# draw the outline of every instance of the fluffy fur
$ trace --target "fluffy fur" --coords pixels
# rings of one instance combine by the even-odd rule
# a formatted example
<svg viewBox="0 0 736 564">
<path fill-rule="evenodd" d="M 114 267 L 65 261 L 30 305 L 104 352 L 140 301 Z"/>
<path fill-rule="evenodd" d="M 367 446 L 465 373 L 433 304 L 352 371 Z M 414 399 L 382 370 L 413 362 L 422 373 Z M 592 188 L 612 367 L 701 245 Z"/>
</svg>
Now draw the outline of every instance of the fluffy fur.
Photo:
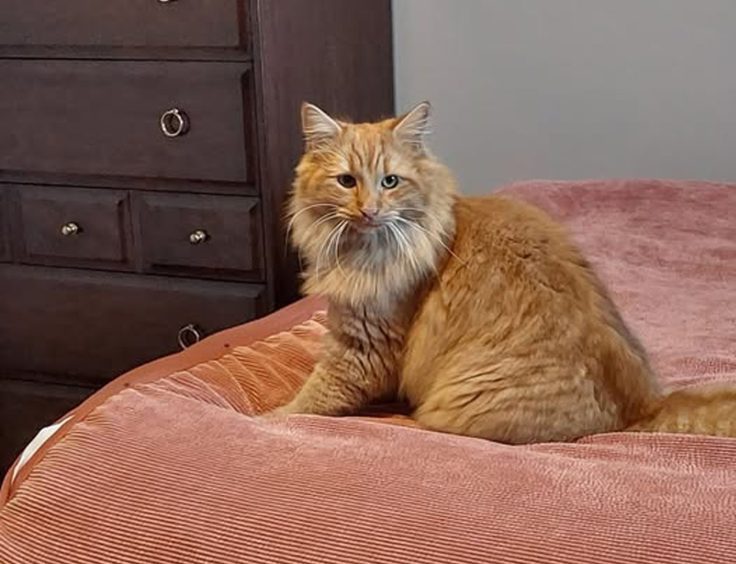
<svg viewBox="0 0 736 564">
<path fill-rule="evenodd" d="M 452 174 L 427 149 L 423 141 L 429 127 L 430 105 L 424 102 L 404 116 L 375 123 L 353 124 L 335 120 L 309 103 L 301 111 L 307 150 L 298 166 L 290 208 L 289 232 L 306 265 L 304 289 L 329 297 L 329 331 L 323 356 L 297 397 L 278 412 L 348 415 L 377 400 L 401 398 L 410 403 L 416 420 L 431 429 L 513 443 L 572 440 L 588 434 L 628 429 L 736 435 L 736 391 L 728 389 L 677 392 L 666 397 L 659 389 L 642 346 L 628 330 L 600 281 L 561 227 L 536 208 L 500 197 L 459 198 Z"/>
</svg>

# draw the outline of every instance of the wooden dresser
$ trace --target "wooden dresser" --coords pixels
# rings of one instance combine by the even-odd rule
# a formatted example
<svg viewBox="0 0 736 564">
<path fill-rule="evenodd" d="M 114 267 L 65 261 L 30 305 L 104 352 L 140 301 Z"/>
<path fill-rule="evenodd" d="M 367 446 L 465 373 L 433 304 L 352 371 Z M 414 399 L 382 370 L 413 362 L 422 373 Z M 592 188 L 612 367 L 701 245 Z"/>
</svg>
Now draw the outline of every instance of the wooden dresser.
<svg viewBox="0 0 736 564">
<path fill-rule="evenodd" d="M 303 100 L 313 101 L 331 112 L 369 120 L 394 111 L 390 0 L 3 0 L 0 9 L 0 471 L 35 433 L 100 386 L 130 368 L 183 347 L 211 333 L 266 313 L 298 296 L 295 259 L 287 252 L 281 220 L 284 200 L 301 147 L 298 107 Z"/>
</svg>

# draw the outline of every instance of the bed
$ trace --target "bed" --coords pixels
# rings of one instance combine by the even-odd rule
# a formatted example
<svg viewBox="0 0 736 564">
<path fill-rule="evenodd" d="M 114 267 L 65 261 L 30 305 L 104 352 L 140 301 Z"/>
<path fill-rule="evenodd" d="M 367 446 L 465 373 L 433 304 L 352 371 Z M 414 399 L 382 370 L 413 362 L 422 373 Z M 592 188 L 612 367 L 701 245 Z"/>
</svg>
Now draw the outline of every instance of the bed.
<svg viewBox="0 0 736 564">
<path fill-rule="evenodd" d="M 710 437 L 623 433 L 591 436 L 571 444 L 544 444 L 517 447 L 425 431 L 393 406 L 381 406 L 352 418 L 296 416 L 281 422 L 251 417 L 290 399 L 314 365 L 324 328 L 324 302 L 310 297 L 263 319 L 222 332 L 178 354 L 148 364 L 120 377 L 42 433 L 8 472 L 0 489 L 0 561 L 4 564 L 133 563 L 137 564 L 210 563 L 510 563 L 736 563 L 736 440 Z M 524 182 L 502 189 L 509 196 L 533 201 L 564 222 L 608 284 L 625 318 L 650 351 L 655 369 L 665 385 L 674 388 L 709 382 L 736 382 L 736 185 L 700 182 L 610 180 L 589 182 Z"/>
</svg>

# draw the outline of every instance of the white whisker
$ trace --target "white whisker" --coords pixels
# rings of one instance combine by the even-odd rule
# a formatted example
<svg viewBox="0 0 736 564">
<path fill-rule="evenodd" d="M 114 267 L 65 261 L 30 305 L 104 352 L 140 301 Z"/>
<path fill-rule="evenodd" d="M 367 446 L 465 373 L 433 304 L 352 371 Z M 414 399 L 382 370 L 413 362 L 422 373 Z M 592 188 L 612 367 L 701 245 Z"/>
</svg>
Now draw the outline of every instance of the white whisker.
<svg viewBox="0 0 736 564">
<path fill-rule="evenodd" d="M 314 229 L 323 224 L 331 220 L 340 218 L 339 212 L 333 212 L 321 217 L 315 221 L 307 227 L 303 234 L 304 237 Z"/>
<path fill-rule="evenodd" d="M 343 220 L 340 225 L 340 227 L 336 237 L 334 253 L 337 268 L 345 279 L 349 278 L 346 274 L 341 265 L 339 253 L 340 239 L 350 223 L 346 220 Z"/>
<path fill-rule="evenodd" d="M 414 211 L 419 212 L 428 219 L 433 222 L 439 227 L 442 234 L 445 234 L 445 230 L 444 227 L 437 217 L 426 209 L 416 208 L 410 207 L 406 208 L 398 208 L 395 212 L 410 211 Z M 413 221 L 412 219 L 408 218 L 402 218 L 406 220 Z"/>
<path fill-rule="evenodd" d="M 413 251 L 412 246 L 404 234 L 398 226 L 392 223 L 387 223 L 388 226 L 391 232 L 395 237 L 400 251 L 408 257 L 415 271 L 419 272 L 421 269 L 418 261 Z"/>
<path fill-rule="evenodd" d="M 401 221 L 412 227 L 418 229 L 433 238 L 464 266 L 467 266 L 467 263 L 462 259 L 447 246 L 441 238 L 441 237 L 427 229 L 415 222 L 399 216 L 395 220 Z"/>
<path fill-rule="evenodd" d="M 332 240 L 335 235 L 342 226 L 342 223 L 338 223 L 337 225 L 332 228 L 325 240 L 321 246 L 316 259 L 315 272 L 317 278 L 320 279 L 320 265 L 322 256 L 325 251 L 327 256 L 329 255 L 329 251 L 331 247 Z"/>
<path fill-rule="evenodd" d="M 314 204 L 301 209 L 292 215 L 287 226 L 286 233 L 286 240 L 287 244 L 288 244 L 293 225 L 297 217 L 301 214 L 311 209 L 318 207 L 329 207 L 337 210 L 337 206 L 335 204 L 323 203 L 318 204 Z"/>
</svg>

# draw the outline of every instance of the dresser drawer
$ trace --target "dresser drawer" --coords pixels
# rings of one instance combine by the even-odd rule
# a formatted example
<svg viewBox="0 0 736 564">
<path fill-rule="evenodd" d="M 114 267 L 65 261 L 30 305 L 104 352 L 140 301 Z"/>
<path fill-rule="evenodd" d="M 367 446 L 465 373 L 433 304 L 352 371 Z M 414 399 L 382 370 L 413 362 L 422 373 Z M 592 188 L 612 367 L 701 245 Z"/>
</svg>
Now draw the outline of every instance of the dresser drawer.
<svg viewBox="0 0 736 564">
<path fill-rule="evenodd" d="M 54 263 L 68 259 L 75 261 L 82 260 L 112 263 L 126 263 L 128 259 L 128 226 L 130 222 L 127 191 L 19 186 L 17 190 L 20 211 L 21 251 L 21 261 L 32 263 Z"/>
<path fill-rule="evenodd" d="M 200 195 L 183 195 L 142 193 L 136 195 L 136 218 L 139 223 L 140 245 L 144 268 L 150 271 L 177 271 L 215 274 L 219 272 L 245 275 L 252 279 L 259 279 L 263 270 L 262 263 L 260 203 L 258 199 L 252 198 Z"/>
<path fill-rule="evenodd" d="M 0 261 L 5 261 L 10 260 L 9 235 L 10 231 L 9 220 L 10 216 L 9 209 L 9 198 L 10 190 L 1 186 L 0 187 Z"/>
<path fill-rule="evenodd" d="M 26 46 L 30 45 L 136 47 L 238 47 L 244 44 L 246 2 L 239 0 L 65 0 L 61 3 L 47 0 L 3 0 L 0 21 L 0 45 Z"/>
<path fill-rule="evenodd" d="M 251 181 L 248 147 L 253 125 L 249 91 L 248 65 L 240 63 L 0 60 L 0 113 L 3 122 L 0 134 L 0 169 L 29 172 L 216 181 L 244 183 Z"/>
<path fill-rule="evenodd" d="M 179 334 L 182 329 L 192 326 L 181 334 L 185 342 L 191 342 L 197 332 L 203 336 L 250 320 L 264 313 L 263 286 L 255 285 L 97 272 L 67 269 L 0 265 L 0 294 L 13 297 L 2 301 L 0 324 L 0 373 L 28 372 L 65 375 L 91 381 L 106 381 L 142 363 L 179 350 Z"/>
</svg>

